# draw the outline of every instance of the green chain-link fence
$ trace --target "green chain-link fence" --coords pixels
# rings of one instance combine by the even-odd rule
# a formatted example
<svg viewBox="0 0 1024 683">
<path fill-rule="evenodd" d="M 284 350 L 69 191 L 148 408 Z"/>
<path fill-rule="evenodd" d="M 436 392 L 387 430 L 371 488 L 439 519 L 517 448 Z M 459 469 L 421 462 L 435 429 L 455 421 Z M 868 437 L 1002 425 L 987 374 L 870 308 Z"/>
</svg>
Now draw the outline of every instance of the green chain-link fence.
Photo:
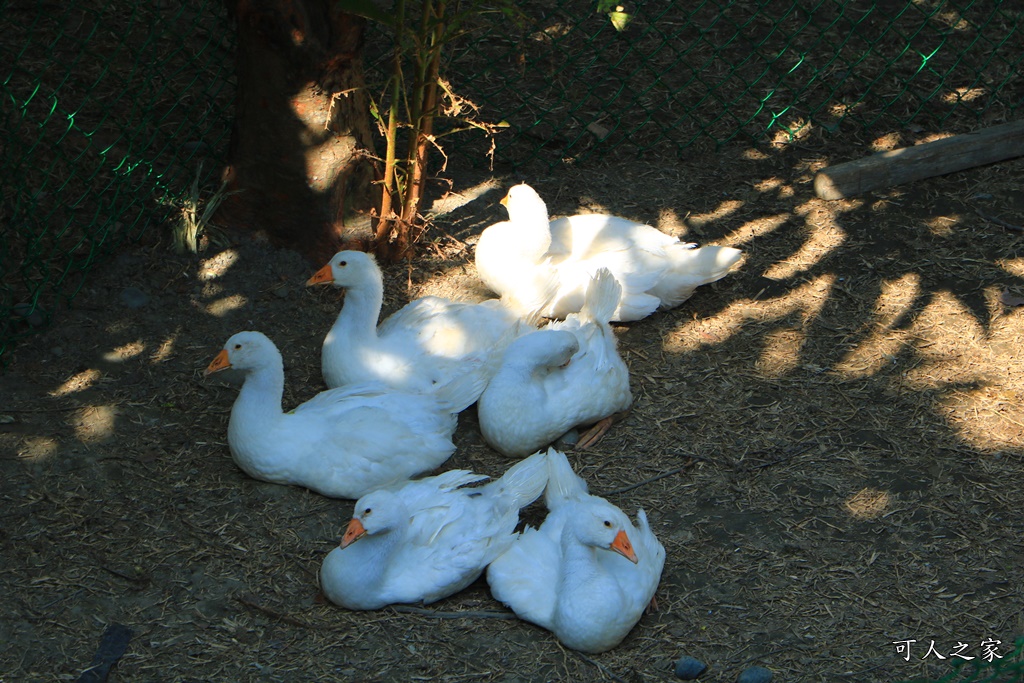
<svg viewBox="0 0 1024 683">
<path fill-rule="evenodd" d="M 467 24 L 468 34 L 450 50 L 443 72 L 457 93 L 481 107 L 480 118 L 509 125 L 494 138 L 496 162 L 548 170 L 566 163 L 641 153 L 660 160 L 705 151 L 730 140 L 783 141 L 819 129 L 828 139 L 846 142 L 901 129 L 961 132 L 1015 118 L 1024 103 L 1024 33 L 1020 3 L 922 0 L 828 0 L 680 2 L 673 0 L 640 0 L 609 6 L 606 0 L 532 0 L 518 4 L 516 18 L 484 6 Z M 203 187 L 216 186 L 217 162 L 226 150 L 231 113 L 232 33 L 218 0 L 46 3 L 41 0 L 0 0 L 0 13 L 9 29 L 0 45 L 3 147 L 0 157 L 0 365 L 11 342 L 44 326 L 55 311 L 73 297 L 99 256 L 123 241 L 166 226 L 175 199 L 186 194 L 204 157 Z M 446 152 L 470 155 L 486 164 L 490 141 L 466 132 Z M 368 45 L 387 45 L 390 41 L 374 32 Z M 384 76 L 371 53 L 369 75 Z"/>
<path fill-rule="evenodd" d="M 192 183 L 202 159 L 222 154 L 229 138 L 233 67 L 230 38 L 220 0 L 193 0 L 138 3 L 122 0 L 107 2 L 43 2 L 39 0 L 0 0 L 4 31 L 0 46 L 0 135 L 0 231 L 0 365 L 11 343 L 44 327 L 60 307 L 72 299 L 98 261 L 120 243 L 161 226 Z M 205 175 L 218 172 L 217 164 L 210 160 L 202 167 Z"/>
<path fill-rule="evenodd" d="M 817 127 L 834 136 L 862 140 L 865 133 L 907 129 L 963 131 L 1008 120 L 1024 105 L 1024 35 L 1024 6 L 997 0 L 946 2 L 932 0 L 844 1 L 830 0 L 677 2 L 673 0 L 624 1 L 619 4 L 629 21 L 621 32 L 592 2 L 521 3 L 525 19 L 517 31 L 494 31 L 484 24 L 464 49 L 454 54 L 446 70 L 457 91 L 512 127 L 503 146 L 499 140 L 498 157 L 517 163 L 538 160 L 549 166 L 601 156 L 613 151 L 656 152 L 659 156 L 690 154 L 742 136 L 746 142 L 797 138 Z"/>
</svg>

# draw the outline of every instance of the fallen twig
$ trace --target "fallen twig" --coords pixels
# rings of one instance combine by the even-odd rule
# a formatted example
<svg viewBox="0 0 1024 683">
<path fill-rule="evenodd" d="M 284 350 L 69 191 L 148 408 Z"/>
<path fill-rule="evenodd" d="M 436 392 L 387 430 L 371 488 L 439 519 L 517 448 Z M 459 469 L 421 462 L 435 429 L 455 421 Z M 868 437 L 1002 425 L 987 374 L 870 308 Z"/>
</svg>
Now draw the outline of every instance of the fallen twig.
<svg viewBox="0 0 1024 683">
<path fill-rule="evenodd" d="M 976 208 L 975 213 L 984 220 L 998 225 L 1012 231 L 1019 232 L 1024 232 L 1024 226 L 1017 225 L 987 214 Z"/>
<path fill-rule="evenodd" d="M 517 618 L 515 614 L 511 612 L 483 611 L 440 611 L 404 605 L 391 605 L 393 611 L 444 619 L 469 618 L 483 618 L 504 619 L 513 620 Z"/>
<path fill-rule="evenodd" d="M 285 614 L 280 613 L 274 610 L 259 604 L 253 596 L 243 594 L 239 594 L 235 596 L 238 601 L 244 605 L 263 613 L 266 615 L 282 621 L 286 623 L 304 628 L 311 628 L 311 626 L 303 621 Z"/>
<path fill-rule="evenodd" d="M 696 460 L 707 462 L 711 462 L 707 459 L 691 455 L 686 457 L 690 458 L 690 462 L 682 466 L 647 479 L 621 488 L 602 492 L 598 494 L 602 497 L 624 493 L 659 480 L 679 473 L 691 467 Z"/>
<path fill-rule="evenodd" d="M 599 662 L 575 650 L 569 650 L 582 660 L 596 667 L 600 670 L 607 676 L 618 683 L 626 683 L 626 681 Z"/>
</svg>

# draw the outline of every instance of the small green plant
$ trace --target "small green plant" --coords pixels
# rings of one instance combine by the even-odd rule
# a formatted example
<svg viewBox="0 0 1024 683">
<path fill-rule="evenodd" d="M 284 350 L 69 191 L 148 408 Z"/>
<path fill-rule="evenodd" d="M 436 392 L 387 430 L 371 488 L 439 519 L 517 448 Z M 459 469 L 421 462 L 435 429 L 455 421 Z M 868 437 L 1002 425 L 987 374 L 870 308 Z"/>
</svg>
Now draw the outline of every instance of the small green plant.
<svg viewBox="0 0 1024 683">
<path fill-rule="evenodd" d="M 385 87 L 386 112 L 374 101 L 370 111 L 387 143 L 381 179 L 382 200 L 374 236 L 375 250 L 379 257 L 389 260 L 407 259 L 426 226 L 419 211 L 428 174 L 428 159 L 432 148 L 444 153 L 438 141 L 441 136 L 476 128 L 492 135 L 507 124 L 488 124 L 476 120 L 477 107 L 456 95 L 441 76 L 440 69 L 444 48 L 464 33 L 465 20 L 480 11 L 478 2 L 463 3 L 457 11 L 451 12 L 448 0 L 420 0 L 418 16 L 414 16 L 410 0 L 396 0 L 392 12 L 385 12 L 368 0 L 341 0 L 340 7 L 345 11 L 368 18 L 388 26 L 393 32 L 392 71 Z M 435 132 L 435 122 L 439 115 L 462 124 L 440 135 Z M 513 4 L 497 8 L 509 17 L 514 17 Z M 405 131 L 406 149 L 401 153 L 399 131 Z"/>
<path fill-rule="evenodd" d="M 204 202 L 200 196 L 199 180 L 202 174 L 202 163 L 200 162 L 188 195 L 183 199 L 178 220 L 173 227 L 173 249 L 180 254 L 198 252 L 198 243 L 200 234 L 208 229 L 210 221 L 221 203 L 230 193 L 226 191 L 227 184 L 225 180 L 211 197 Z"/>
</svg>

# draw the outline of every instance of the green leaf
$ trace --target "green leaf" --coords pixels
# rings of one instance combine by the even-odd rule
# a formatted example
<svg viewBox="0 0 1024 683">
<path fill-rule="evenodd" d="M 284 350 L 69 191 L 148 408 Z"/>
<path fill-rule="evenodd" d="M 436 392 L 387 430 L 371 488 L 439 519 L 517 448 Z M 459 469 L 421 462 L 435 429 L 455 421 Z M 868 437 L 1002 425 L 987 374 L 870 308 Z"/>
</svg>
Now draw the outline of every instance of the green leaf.
<svg viewBox="0 0 1024 683">
<path fill-rule="evenodd" d="M 372 0 L 337 0 L 331 9 L 339 10 L 351 14 L 363 17 L 394 28 L 396 27 L 396 19 L 394 13 L 388 11 L 381 8 Z"/>
<path fill-rule="evenodd" d="M 614 28 L 620 32 L 624 31 L 632 19 L 632 15 L 618 10 L 622 9 L 620 5 L 616 11 L 612 11 L 607 14 Z"/>
</svg>

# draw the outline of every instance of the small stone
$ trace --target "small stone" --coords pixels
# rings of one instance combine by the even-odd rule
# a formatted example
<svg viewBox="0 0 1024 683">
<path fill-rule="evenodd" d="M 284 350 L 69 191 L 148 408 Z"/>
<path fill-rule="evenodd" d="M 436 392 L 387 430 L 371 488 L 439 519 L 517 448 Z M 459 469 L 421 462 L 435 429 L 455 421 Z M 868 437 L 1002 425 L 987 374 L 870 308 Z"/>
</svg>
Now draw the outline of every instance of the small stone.
<svg viewBox="0 0 1024 683">
<path fill-rule="evenodd" d="M 12 308 L 12 312 L 16 315 L 21 317 L 32 327 L 40 327 L 46 323 L 46 317 L 38 305 L 34 306 L 28 303 L 17 303 Z"/>
<path fill-rule="evenodd" d="M 751 666 L 741 672 L 736 683 L 769 683 L 773 677 L 773 673 L 767 668 L 759 666 Z"/>
<path fill-rule="evenodd" d="M 674 671 L 676 676 L 683 680 L 695 680 L 707 669 L 707 665 L 693 657 L 685 655 L 676 661 Z"/>
<path fill-rule="evenodd" d="M 136 309 L 141 308 L 149 302 L 149 296 L 139 288 L 133 287 L 126 287 L 121 293 L 120 298 L 123 304 L 129 308 Z"/>
</svg>

